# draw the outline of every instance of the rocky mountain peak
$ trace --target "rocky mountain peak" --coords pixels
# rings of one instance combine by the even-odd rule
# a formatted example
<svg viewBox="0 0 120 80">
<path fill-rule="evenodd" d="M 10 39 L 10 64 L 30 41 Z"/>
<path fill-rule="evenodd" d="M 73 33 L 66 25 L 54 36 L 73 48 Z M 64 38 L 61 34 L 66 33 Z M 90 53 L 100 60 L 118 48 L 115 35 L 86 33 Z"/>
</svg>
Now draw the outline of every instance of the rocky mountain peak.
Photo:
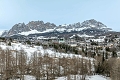
<svg viewBox="0 0 120 80">
<path fill-rule="evenodd" d="M 91 20 L 87 20 L 82 23 L 81 22 L 81 26 L 86 27 L 91 27 L 94 28 L 92 27 L 100 29 L 107 28 L 107 26 L 100 22 L 93 19 L 89 19 Z"/>
<path fill-rule="evenodd" d="M 23 32 L 30 31 L 30 29 L 28 28 L 29 27 L 24 24 L 26 23 L 20 23 L 16 24 L 9 30 L 8 35 L 9 36 Z"/>
<path fill-rule="evenodd" d="M 43 21 L 33 21 L 29 22 L 26 26 L 28 26 L 30 29 L 40 31 L 45 31 L 47 29 L 55 28 L 57 26 L 55 24 L 47 22 L 48 23 L 44 23 Z"/>
</svg>

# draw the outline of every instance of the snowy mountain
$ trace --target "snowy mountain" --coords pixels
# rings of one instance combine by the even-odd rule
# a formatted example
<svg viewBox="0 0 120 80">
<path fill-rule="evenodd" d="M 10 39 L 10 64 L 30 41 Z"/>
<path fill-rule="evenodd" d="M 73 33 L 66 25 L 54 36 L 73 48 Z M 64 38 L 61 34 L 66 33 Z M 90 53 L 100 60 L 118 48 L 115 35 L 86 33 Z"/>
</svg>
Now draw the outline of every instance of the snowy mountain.
<svg viewBox="0 0 120 80">
<path fill-rule="evenodd" d="M 47 36 L 47 33 L 51 34 L 55 33 L 53 34 L 58 34 L 58 35 L 62 33 L 68 33 L 79 32 L 83 34 L 84 33 L 88 34 L 95 33 L 95 31 L 97 35 L 99 32 L 107 32 L 112 29 L 108 28 L 107 27 L 107 26 L 100 22 L 93 19 L 90 20 L 87 20 L 81 23 L 80 22 L 72 24 L 66 24 L 57 26 L 53 23 L 48 23 L 50 22 L 45 23 L 42 21 L 32 21 L 27 24 L 23 23 L 19 23 L 14 25 L 7 33 L 2 34 L 2 36 L 11 36 L 16 35 L 20 34 L 18 35 L 23 35 L 27 36 L 31 34 L 46 34 Z"/>
<path fill-rule="evenodd" d="M 0 37 L 2 35 L 3 31 L 0 31 Z"/>
<path fill-rule="evenodd" d="M 8 33 L 8 31 L 6 30 L 1 30 L 0 32 L 0 36 L 5 37 Z"/>
</svg>

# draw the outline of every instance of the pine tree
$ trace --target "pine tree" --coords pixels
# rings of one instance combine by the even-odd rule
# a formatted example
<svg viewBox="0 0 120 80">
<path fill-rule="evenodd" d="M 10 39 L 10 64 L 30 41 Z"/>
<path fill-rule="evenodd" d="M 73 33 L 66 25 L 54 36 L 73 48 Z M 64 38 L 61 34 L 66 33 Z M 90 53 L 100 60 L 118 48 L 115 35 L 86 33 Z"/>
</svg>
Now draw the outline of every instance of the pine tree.
<svg viewBox="0 0 120 80">
<path fill-rule="evenodd" d="M 11 42 L 9 42 L 8 45 L 11 46 Z"/>
<path fill-rule="evenodd" d="M 25 42 L 28 44 L 31 45 L 31 42 L 29 40 Z"/>
<path fill-rule="evenodd" d="M 102 58 L 102 64 L 105 60 L 104 55 L 104 51 L 103 53 Z"/>
<path fill-rule="evenodd" d="M 112 53 L 112 57 L 117 57 L 117 54 L 114 50 Z"/>
<path fill-rule="evenodd" d="M 108 53 L 106 51 L 105 55 L 105 59 L 108 59 Z"/>
<path fill-rule="evenodd" d="M 82 45 L 82 51 L 84 54 L 84 47 Z"/>
</svg>

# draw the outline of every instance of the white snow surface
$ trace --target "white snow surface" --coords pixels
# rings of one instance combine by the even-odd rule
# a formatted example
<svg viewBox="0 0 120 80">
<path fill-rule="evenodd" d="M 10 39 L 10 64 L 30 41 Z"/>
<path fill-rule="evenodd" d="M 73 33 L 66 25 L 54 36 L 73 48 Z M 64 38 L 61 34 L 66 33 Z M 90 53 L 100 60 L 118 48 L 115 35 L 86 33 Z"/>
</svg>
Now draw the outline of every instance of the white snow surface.
<svg viewBox="0 0 120 80">
<path fill-rule="evenodd" d="M 104 38 L 102 39 L 91 39 L 92 41 L 99 42 L 104 42 Z"/>
<path fill-rule="evenodd" d="M 104 77 L 105 76 L 98 75 L 95 75 L 91 76 L 87 76 L 85 80 L 111 80 Z M 80 80 L 80 76 L 76 75 L 72 75 L 71 78 L 73 78 L 73 79 L 70 80 L 74 80 L 74 77 L 75 76 L 76 76 L 76 80 Z M 57 77 L 59 78 L 55 79 L 56 80 L 67 80 L 67 77 Z"/>
<path fill-rule="evenodd" d="M 36 80 L 34 76 L 27 75 L 23 78 L 26 80 Z"/>
<path fill-rule="evenodd" d="M 95 37 L 93 36 L 92 36 L 84 34 L 83 35 L 77 34 L 79 37 Z"/>
<path fill-rule="evenodd" d="M 87 76 L 85 80 L 110 80 L 110 78 L 107 78 L 103 76 L 99 75 L 95 75 L 91 76 Z M 28 75 L 24 75 L 24 80 L 35 80 L 37 79 L 33 76 Z M 67 79 L 66 75 L 65 77 L 59 77 L 56 79 L 54 80 L 67 80 Z M 74 75 L 76 76 L 76 80 L 80 80 L 80 77 L 78 75 Z M 74 78 L 74 76 L 71 76 L 72 79 L 73 77 L 73 79 L 70 80 L 74 80 Z M 21 79 L 17 79 L 15 80 L 19 80 Z"/>
<path fill-rule="evenodd" d="M 107 78 L 103 76 L 99 75 L 95 75 L 91 76 L 87 76 L 85 80 L 110 80 L 110 78 Z M 35 80 L 37 79 L 33 76 L 28 75 L 24 75 L 24 80 Z M 77 75 L 71 75 L 70 78 L 71 76 L 71 80 L 74 80 L 74 77 L 76 76 L 76 80 L 80 80 L 80 76 Z M 63 76 L 65 77 L 59 77 L 54 80 L 67 80 L 67 76 Z M 17 79 L 15 80 L 19 80 L 21 79 Z"/>
<path fill-rule="evenodd" d="M 63 32 L 67 30 L 64 28 L 59 28 L 55 30 L 57 30 L 57 31 L 62 33 Z"/>
<path fill-rule="evenodd" d="M 94 76 L 90 76 L 86 79 L 89 80 L 107 80 L 104 76 L 98 75 L 92 75 Z"/>
<path fill-rule="evenodd" d="M 4 31 L 2 30 L 0 30 L 0 37 Z"/>
<path fill-rule="evenodd" d="M 81 34 L 77 34 L 77 36 L 82 37 L 95 37 L 93 36 L 92 36 L 84 34 L 80 35 Z M 75 37 L 75 35 L 74 35 L 69 38 L 71 38 Z"/>
<path fill-rule="evenodd" d="M 30 34 L 41 33 L 53 32 L 55 30 L 53 29 L 48 29 L 42 32 L 36 30 L 32 30 L 27 32 L 23 32 L 19 33 L 19 34 L 27 36 Z"/>
<path fill-rule="evenodd" d="M 30 34 L 39 33 L 37 30 L 30 30 L 32 31 L 24 32 L 19 33 L 19 34 L 24 35 L 26 36 Z"/>
</svg>

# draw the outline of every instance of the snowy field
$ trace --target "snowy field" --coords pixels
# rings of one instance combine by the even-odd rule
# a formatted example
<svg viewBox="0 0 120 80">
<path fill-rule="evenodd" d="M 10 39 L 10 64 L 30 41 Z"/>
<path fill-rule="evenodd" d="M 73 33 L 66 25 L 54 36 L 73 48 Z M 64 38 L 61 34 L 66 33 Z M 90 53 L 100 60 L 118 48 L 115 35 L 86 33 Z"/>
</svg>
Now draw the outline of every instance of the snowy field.
<svg viewBox="0 0 120 80">
<path fill-rule="evenodd" d="M 92 76 L 87 76 L 85 80 L 109 80 L 104 77 L 100 75 L 96 75 Z M 60 77 L 56 79 L 54 80 L 67 80 L 67 77 Z M 80 80 L 80 77 L 78 76 L 76 76 L 76 80 Z M 74 77 L 73 75 L 72 77 Z M 73 78 L 72 80 L 74 80 Z"/>
<path fill-rule="evenodd" d="M 105 78 L 104 76 L 99 75 L 96 75 L 92 76 L 87 76 L 85 80 L 111 80 L 109 78 Z M 24 80 L 36 80 L 35 77 L 27 75 L 24 77 Z M 67 80 L 67 77 L 59 77 L 54 80 Z M 76 75 L 76 77 L 76 80 L 80 80 L 80 77 Z M 75 76 L 73 76 L 72 75 L 70 80 L 74 80 L 74 78 L 72 77 L 75 77 Z M 21 79 L 16 79 L 19 80 Z"/>
<path fill-rule="evenodd" d="M 1 42 L 0 45 L 1 48 L 3 49 L 7 49 L 7 48 L 11 50 L 17 50 L 18 51 L 23 50 L 28 54 L 28 58 L 29 57 L 35 52 L 41 53 L 43 55 L 47 54 L 52 57 L 52 56 L 55 57 L 62 57 L 60 58 L 65 57 L 76 57 L 83 58 L 81 57 L 83 56 L 74 54 L 70 53 L 67 53 L 69 54 L 57 52 L 53 49 L 52 48 L 48 49 L 43 49 L 43 47 L 41 46 L 34 46 L 32 47 L 28 45 L 24 45 L 20 43 L 11 43 L 11 46 L 7 46 L 5 43 Z M 84 59 L 88 59 L 93 60 L 93 58 L 83 57 Z"/>
</svg>

